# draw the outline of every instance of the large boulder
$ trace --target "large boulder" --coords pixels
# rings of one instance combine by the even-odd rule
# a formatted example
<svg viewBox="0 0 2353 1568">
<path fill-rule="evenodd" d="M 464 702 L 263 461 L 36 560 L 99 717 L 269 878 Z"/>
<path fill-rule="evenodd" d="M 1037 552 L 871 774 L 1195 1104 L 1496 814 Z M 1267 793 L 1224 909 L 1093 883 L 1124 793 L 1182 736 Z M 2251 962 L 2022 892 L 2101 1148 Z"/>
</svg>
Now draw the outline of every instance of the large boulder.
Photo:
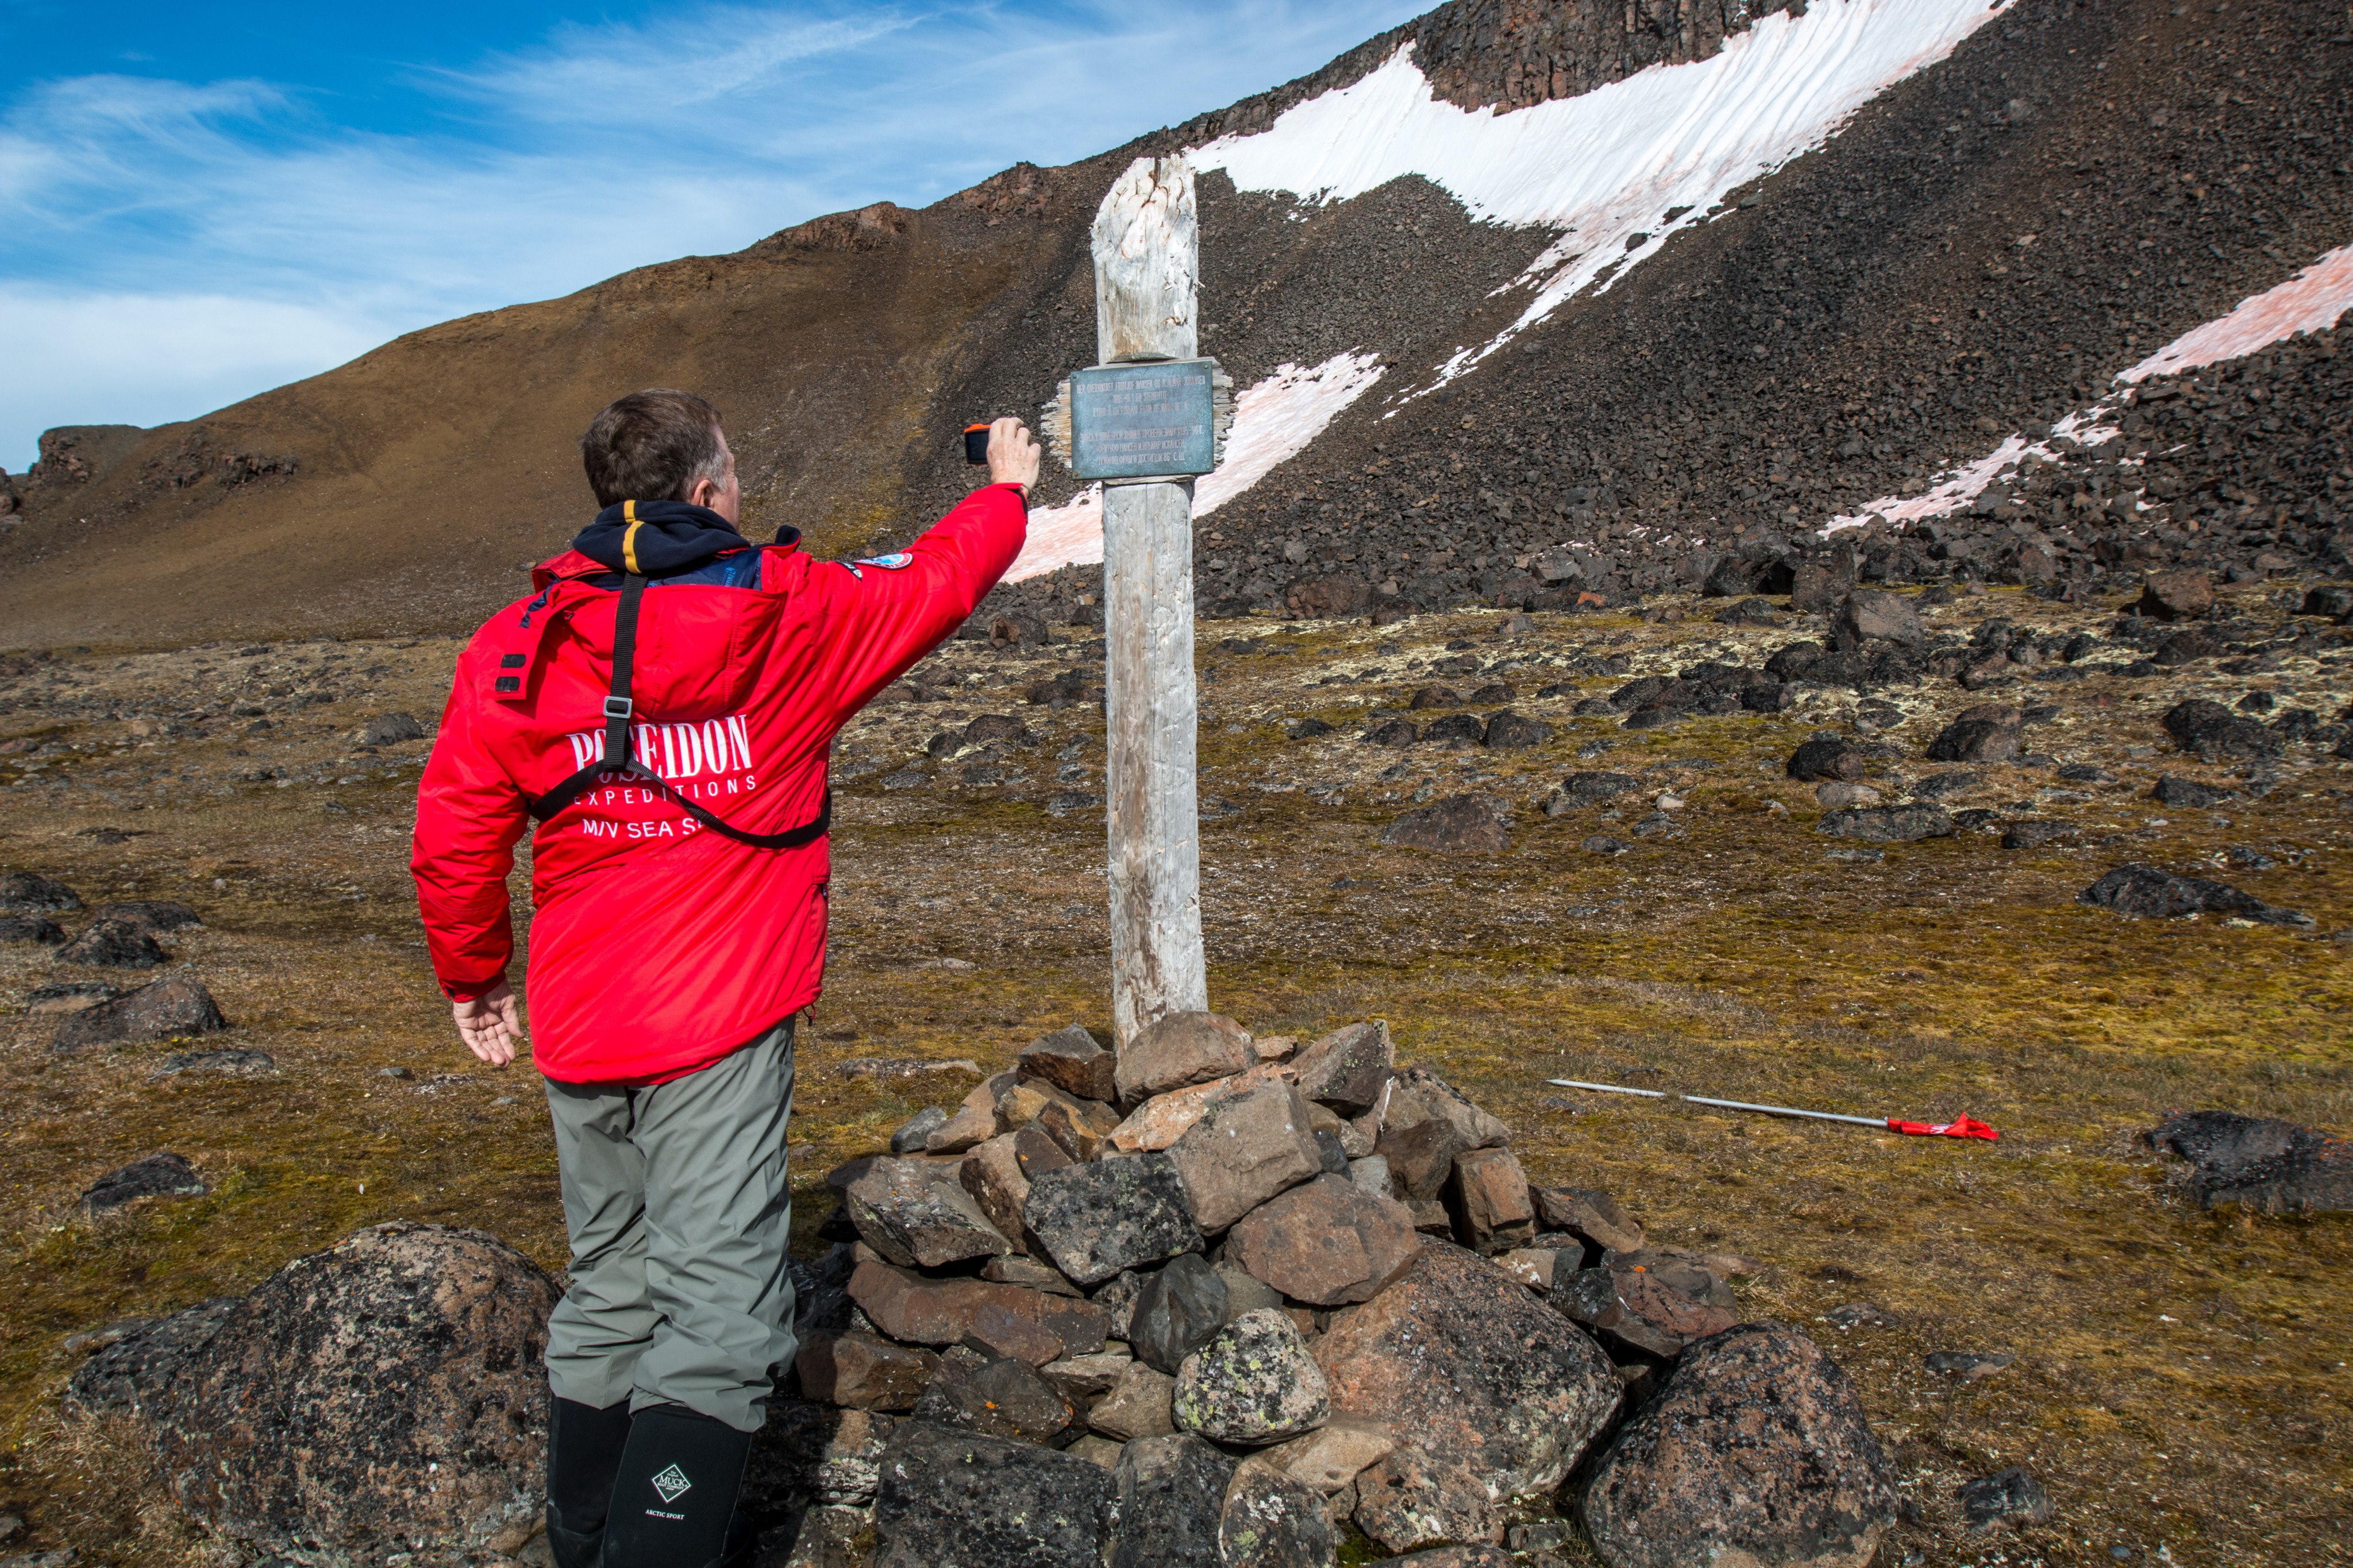
<svg viewBox="0 0 2353 1568">
<path fill-rule="evenodd" d="M 2175 1180 L 2196 1202 L 2208 1208 L 2235 1205 L 2263 1214 L 2342 1212 L 2353 1208 L 2353 1142 L 2284 1121 L 2216 1110 L 2178 1113 L 2143 1136 L 2150 1147 L 2174 1154 L 2188 1163 Z"/>
<path fill-rule="evenodd" d="M 1658 1397 L 1630 1419 L 1595 1469 L 1580 1510 L 1589 1537 L 1609 1568 L 1682 1568 L 1695 1563 L 1748 1563 L 1790 1568 L 1867 1568 L 1898 1510 L 1891 1465 L 1867 1426 L 1858 1396 L 1844 1374 L 1810 1340 L 1775 1323 L 1741 1325 L 1690 1348 Z"/>
<path fill-rule="evenodd" d="M 1033 1180 L 1022 1210 L 1025 1226 L 1064 1276 L 1082 1287 L 1092 1288 L 1124 1271 L 1203 1247 L 1203 1237 L 1190 1213 L 1184 1182 L 1174 1161 L 1164 1152 L 1149 1152 L 1046 1172 Z"/>
<path fill-rule="evenodd" d="M 1095 1463 L 1034 1445 L 909 1420 L 896 1426 L 881 1456 L 874 1514 L 879 1544 L 873 1568 L 1100 1568 L 1108 1534 L 1113 1474 Z"/>
<path fill-rule="evenodd" d="M 1220 1232 L 1271 1197 L 1316 1175 L 1322 1169 L 1322 1156 L 1312 1129 L 1308 1103 L 1292 1083 L 1273 1080 L 1248 1092 L 1209 1102 L 1202 1116 L 1166 1150 L 1183 1181 L 1195 1222 L 1204 1233 Z"/>
<path fill-rule="evenodd" d="M 1366 1300 L 1413 1256 L 1419 1244 L 1409 1210 L 1385 1195 L 1366 1192 L 1342 1175 L 1326 1174 L 1285 1192 L 1244 1217 L 1230 1231 L 1223 1256 L 1291 1299 L 1325 1308 Z"/>
<path fill-rule="evenodd" d="M 1593 1340 L 1490 1262 L 1457 1247 L 1429 1244 L 1386 1289 L 1365 1304 L 1337 1313 L 1314 1349 L 1331 1385 L 1335 1411 L 1387 1422 L 1404 1442 L 1477 1476 L 1493 1501 L 1557 1487 L 1615 1415 L 1623 1396 L 1622 1382 Z"/>
<path fill-rule="evenodd" d="M 545 1320 L 560 1292 L 531 1260 L 485 1233 L 398 1221 L 362 1231 L 330 1250 L 293 1260 L 241 1301 L 206 1305 L 132 1336 L 85 1364 L 69 1391 L 79 1405 L 136 1416 L 172 1496 L 215 1535 L 247 1542 L 261 1552 L 331 1568 L 381 1563 L 395 1553 L 452 1559 L 519 1550 L 541 1506 L 544 1479 Z"/>
<path fill-rule="evenodd" d="M 226 1030 L 229 1026 L 206 989 L 192 976 L 177 973 L 115 998 L 66 1016 L 60 1020 L 52 1048 L 67 1053 L 96 1046 L 163 1040 Z"/>
</svg>

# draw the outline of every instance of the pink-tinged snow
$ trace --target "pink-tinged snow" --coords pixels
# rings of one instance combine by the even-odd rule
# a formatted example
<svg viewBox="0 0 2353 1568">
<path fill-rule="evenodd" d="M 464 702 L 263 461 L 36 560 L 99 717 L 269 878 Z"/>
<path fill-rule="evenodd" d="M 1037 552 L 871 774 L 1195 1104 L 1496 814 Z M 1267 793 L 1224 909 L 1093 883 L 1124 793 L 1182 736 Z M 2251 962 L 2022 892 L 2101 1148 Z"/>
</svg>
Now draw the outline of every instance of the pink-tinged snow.
<svg viewBox="0 0 2353 1568">
<path fill-rule="evenodd" d="M 2328 330 L 2353 303 L 2353 245 L 2329 252 L 2290 281 L 2243 301 L 2228 315 L 2192 330 L 2116 378 L 2126 384 L 2251 354 L 2274 342 L 2302 332 Z"/>
<path fill-rule="evenodd" d="M 1288 193 L 1314 204 L 1353 198 L 1402 175 L 1419 174 L 1452 193 L 1473 216 L 1514 226 L 1546 226 L 1563 233 L 1513 284 L 1535 291 L 1522 316 L 1489 342 L 1458 351 L 1431 384 L 1451 379 L 1588 288 L 1605 289 L 1682 229 L 1704 221 L 1725 195 L 1824 142 L 1865 102 L 1896 82 L 1946 58 L 1962 40 L 2008 9 L 2010 0 L 1816 0 L 1801 18 L 1778 13 L 1760 19 L 1705 61 L 1655 67 L 1580 96 L 1500 114 L 1491 108 L 1467 111 L 1437 98 L 1405 47 L 1362 80 L 1291 108 L 1262 132 L 1220 138 L 1191 153 L 1196 169 L 1222 168 L 1240 189 Z"/>
<path fill-rule="evenodd" d="M 1304 448 L 1335 417 L 1383 375 L 1385 369 L 1372 354 L 1344 353 L 1311 368 L 1284 363 L 1271 375 L 1238 394 L 1223 462 L 1196 483 L 1194 514 L 1197 520 L 1248 489 L 1272 469 Z M 1103 561 L 1102 487 L 1095 484 L 1063 506 L 1031 511 L 1027 542 L 1006 578 L 1017 582 L 1071 564 L 1090 564 Z"/>
<path fill-rule="evenodd" d="M 1862 526 L 1874 513 L 1893 523 L 1907 523 L 1949 514 L 1970 505 L 1995 479 L 2030 455 L 2054 458 L 2053 442 L 2066 440 L 2081 446 L 2096 446 L 2118 434 L 2111 424 L 2122 411 L 2121 391 L 2147 379 L 2251 355 L 2277 342 L 2304 332 L 2328 330 L 2353 306 L 2353 245 L 2329 252 L 2293 279 L 2260 295 L 2249 298 L 2223 317 L 2196 327 L 2115 378 L 2120 390 L 2058 420 L 2049 440 L 2031 442 L 2014 433 L 1988 456 L 1941 477 L 1930 490 L 1911 498 L 1882 498 L 1855 513 L 1833 518 L 1822 532 Z"/>
</svg>

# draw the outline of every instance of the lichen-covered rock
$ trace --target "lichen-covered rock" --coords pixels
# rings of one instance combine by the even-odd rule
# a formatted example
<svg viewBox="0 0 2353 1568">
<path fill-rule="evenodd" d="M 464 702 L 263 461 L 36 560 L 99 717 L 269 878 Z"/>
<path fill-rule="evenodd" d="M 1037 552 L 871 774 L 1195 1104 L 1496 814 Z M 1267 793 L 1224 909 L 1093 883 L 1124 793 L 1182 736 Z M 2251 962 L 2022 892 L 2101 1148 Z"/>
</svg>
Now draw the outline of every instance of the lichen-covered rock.
<svg viewBox="0 0 2353 1568">
<path fill-rule="evenodd" d="M 559 1294 L 554 1281 L 522 1254 L 480 1232 L 400 1222 L 363 1230 L 332 1249 L 294 1260 L 231 1307 L 201 1309 L 218 1321 L 149 1368 L 170 1381 L 112 1403 L 138 1414 L 173 1497 L 216 1535 L 249 1542 L 262 1552 L 320 1565 L 377 1564 L 395 1552 L 460 1558 L 515 1534 L 539 1510 L 543 1482 L 546 1387 L 543 1359 L 546 1317 Z M 109 1375 L 92 1365 L 76 1384 L 85 1404 Z M 113 1363 L 119 1370 L 138 1357 L 126 1340 Z"/>
<path fill-rule="evenodd" d="M 2209 879 L 2178 876 L 2149 866 L 2129 863 L 2108 872 L 2077 896 L 2077 901 L 2136 917 L 2164 919 L 2211 911 L 2238 917 L 2258 923 L 2311 927 L 2315 922 L 2309 916 L 2274 907 L 2240 889 Z"/>
<path fill-rule="evenodd" d="M 1275 1468 L 1254 1459 L 1237 1468 L 1225 1495 L 1218 1538 L 1222 1568 L 1329 1568 L 1337 1561 L 1338 1539 L 1322 1493 Z"/>
<path fill-rule="evenodd" d="M 93 921 L 76 939 L 58 950 L 55 962 L 81 966 L 128 969 L 151 969 L 167 961 L 169 955 L 147 931 L 127 920 L 101 919 Z"/>
<path fill-rule="evenodd" d="M 1736 1299 L 1727 1284 L 1694 1259 L 1668 1250 L 1648 1249 L 1629 1253 L 1607 1252 L 1602 1265 L 1556 1281 L 1553 1300 L 1559 1310 L 1599 1333 L 1605 1344 L 1622 1346 L 1627 1352 L 1672 1358 L 1691 1343 L 1731 1328 L 1738 1320 Z"/>
<path fill-rule="evenodd" d="M 206 989 L 192 976 L 176 973 L 127 994 L 62 1017 L 52 1047 L 61 1053 L 103 1045 L 153 1041 L 220 1031 L 230 1026 Z"/>
<path fill-rule="evenodd" d="M 1113 1474 L 1094 1463 L 1036 1446 L 909 1420 L 896 1427 L 882 1455 L 874 1518 L 880 1544 L 873 1568 L 1101 1568 L 1113 1491 Z"/>
<path fill-rule="evenodd" d="M 169 1151 L 145 1156 L 105 1175 L 85 1191 L 81 1200 L 86 1210 L 93 1214 L 119 1207 L 143 1197 L 200 1195 L 210 1190 L 185 1156 Z"/>
<path fill-rule="evenodd" d="M 1592 1339 L 1493 1264 L 1461 1248 L 1440 1243 L 1426 1246 L 1388 1288 L 1366 1303 L 1337 1314 L 1315 1346 L 1315 1358 L 1329 1378 L 1335 1410 L 1382 1421 L 1430 1456 L 1476 1475 L 1494 1500 L 1557 1487 L 1613 1416 L 1623 1396 L 1621 1380 Z"/>
<path fill-rule="evenodd" d="M 1683 1568 L 1689 1563 L 1748 1562 L 1798 1568 L 1867 1568 L 1897 1512 L 1891 1466 L 1867 1426 L 1859 1399 L 1844 1374 L 1811 1341 L 1776 1323 L 1744 1324 L 1689 1348 L 1660 1395 L 1630 1418 L 1596 1468 L 1580 1514 L 1597 1551 L 1610 1568 Z"/>
<path fill-rule="evenodd" d="M 1440 1544 L 1494 1543 L 1504 1540 L 1504 1523 L 1481 1478 L 1409 1446 L 1402 1447 L 1372 1465 L 1358 1479 L 1356 1521 L 1366 1536 L 1398 1552 Z"/>
<path fill-rule="evenodd" d="M 1192 1216 L 1182 1179 L 1176 1164 L 1166 1153 L 1147 1153 L 1063 1168 L 1034 1178 L 1023 1206 L 1024 1226 L 1063 1275 L 1082 1287 L 1093 1287 L 1124 1271 L 1202 1247 L 1203 1238 Z"/>
<path fill-rule="evenodd" d="M 1332 1413 L 1326 1379 L 1286 1312 L 1262 1308 L 1240 1315 L 1184 1362 L 1177 1377 L 1171 1407 L 1176 1427 L 1228 1444 L 1261 1446 L 1295 1436 L 1323 1424 Z"/>
<path fill-rule="evenodd" d="M 1106 1568 L 1220 1568 L 1219 1525 L 1227 1492 L 1235 1472 L 1235 1461 L 1194 1434 L 1179 1433 L 1130 1441 L 1122 1451 L 1114 1473 L 1118 1525 Z"/>
<path fill-rule="evenodd" d="M 1915 803 L 1894 806 L 1859 807 L 1826 812 L 1817 824 L 1817 833 L 1869 843 L 1911 842 L 1931 837 L 1950 837 L 1956 829 L 1952 817 L 1943 807 L 1930 804 Z"/>
</svg>

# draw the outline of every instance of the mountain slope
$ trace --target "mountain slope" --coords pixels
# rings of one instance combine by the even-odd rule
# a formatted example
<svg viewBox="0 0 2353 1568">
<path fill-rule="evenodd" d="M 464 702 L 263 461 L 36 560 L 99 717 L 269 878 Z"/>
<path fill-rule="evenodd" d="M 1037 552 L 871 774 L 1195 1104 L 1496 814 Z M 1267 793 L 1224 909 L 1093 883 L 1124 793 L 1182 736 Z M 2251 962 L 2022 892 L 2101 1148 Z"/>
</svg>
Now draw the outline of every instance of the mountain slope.
<svg viewBox="0 0 2353 1568">
<path fill-rule="evenodd" d="M 916 214 L 882 206 L 809 223 L 735 254 L 647 268 L 565 299 L 463 319 L 186 426 L 52 435 L 0 553 L 8 644 L 463 627 L 517 589 L 519 564 L 560 546 L 587 509 L 571 442 L 596 405 L 634 384 L 691 384 L 728 411 L 757 526 L 799 525 L 828 551 L 903 538 L 967 482 L 954 435 L 969 417 L 1036 409 L 1062 373 L 1093 356 L 1086 226 L 1109 179 L 1137 153 L 1202 148 L 1203 342 L 1246 387 L 1343 361 L 1363 371 L 1303 451 L 1300 400 L 1269 395 L 1263 431 L 1278 464 L 1203 519 L 1196 573 L 1205 606 L 1224 611 L 1425 606 L 1542 592 L 1521 563 L 1556 545 L 1575 552 L 1574 588 L 1617 597 L 1698 581 L 1736 550 L 1757 558 L 1821 546 L 1812 529 L 1895 497 L 2104 395 L 2116 374 L 2349 239 L 2343 8 L 2290 0 L 2251 13 L 2142 1 L 1816 0 L 1810 5 L 1461 2 L 1357 48 L 1311 78 L 1067 169 L 1018 168 Z M 1709 85 L 1770 54 L 1810 49 L 1802 85 L 1866 80 L 1871 89 L 1802 125 L 1715 203 L 1692 199 L 1690 161 L 1607 153 L 1574 127 L 1534 165 L 1549 190 L 1616 155 L 1631 173 L 1572 213 L 1513 207 L 1488 150 L 1447 155 L 1428 125 L 1509 152 L 1602 104 L 1649 103 L 1692 146 L 1717 150 L 1752 129 Z M 2117 520 L 2142 563 L 2178 557 L 2243 564 L 2260 547 L 2304 567 L 2332 558 L 2313 476 L 2336 467 L 2324 449 L 2268 507 L 2304 508 L 2293 542 L 2275 525 L 2165 542 L 2137 512 Z M 1303 135 L 1346 108 L 1346 146 L 1420 135 L 1333 200 L 1284 187 L 1321 178 L 1299 160 Z M 2123 566 L 2128 541 L 2047 528 L 2031 544 L 2065 578 Z M 1951 573 L 1922 525 L 1862 533 L 1881 575 Z M 1092 570 L 1082 564 L 1001 589 L 997 605 L 1076 615 Z M 1963 573 L 2015 574 L 2022 543 L 2006 517 L 1937 526 L 2002 533 L 1960 552 Z M 1948 32 L 1939 48 L 1864 71 L 1896 25 Z M 1085 517 L 1066 478 L 1039 498 L 1084 554 Z M 2189 496 L 2226 479 L 2183 469 L 2166 483 Z M 1577 256 L 1573 220 L 1621 249 Z M 2233 432 L 2280 414 L 2250 401 Z"/>
</svg>

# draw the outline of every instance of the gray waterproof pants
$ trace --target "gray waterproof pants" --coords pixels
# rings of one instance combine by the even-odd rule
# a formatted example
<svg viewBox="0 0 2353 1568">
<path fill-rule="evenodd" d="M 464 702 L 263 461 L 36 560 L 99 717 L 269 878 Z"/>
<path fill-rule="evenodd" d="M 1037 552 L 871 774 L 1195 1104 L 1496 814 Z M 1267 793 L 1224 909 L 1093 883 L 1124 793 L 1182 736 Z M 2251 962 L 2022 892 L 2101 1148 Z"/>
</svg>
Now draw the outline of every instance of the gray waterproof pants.
<svg viewBox="0 0 2353 1568">
<path fill-rule="evenodd" d="M 633 1409 L 674 1403 L 748 1432 L 762 1426 L 774 1369 L 795 1355 L 792 1288 L 786 1266 L 790 1209 L 786 1139 L 794 1075 L 793 1025 L 789 1019 L 706 1068 L 665 1084 L 645 1088 L 546 1083 L 557 1146 L 574 1282 L 551 1316 L 546 1363 L 554 1394 L 601 1410 L 628 1397 Z"/>
</svg>

